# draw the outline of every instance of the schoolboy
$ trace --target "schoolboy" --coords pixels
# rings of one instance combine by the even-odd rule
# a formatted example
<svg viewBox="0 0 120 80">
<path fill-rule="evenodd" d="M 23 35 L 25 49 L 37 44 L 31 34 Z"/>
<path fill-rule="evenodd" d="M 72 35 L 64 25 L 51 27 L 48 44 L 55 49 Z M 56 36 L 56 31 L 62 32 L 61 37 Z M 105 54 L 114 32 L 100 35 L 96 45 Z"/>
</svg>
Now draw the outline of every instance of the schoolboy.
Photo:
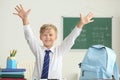
<svg viewBox="0 0 120 80">
<path fill-rule="evenodd" d="M 75 39 L 79 36 L 82 29 L 84 25 L 88 23 L 93 22 L 93 20 L 90 20 L 93 18 L 93 14 L 91 13 L 90 13 L 85 17 L 82 16 L 82 14 L 80 14 L 80 21 L 70 34 L 65 38 L 61 45 L 57 46 L 54 46 L 54 43 L 57 38 L 57 30 L 55 26 L 51 24 L 45 24 L 41 27 L 40 32 L 40 39 L 43 43 L 43 45 L 38 44 L 38 42 L 33 33 L 30 27 L 30 22 L 29 24 L 28 16 L 31 10 L 30 9 L 26 11 L 24 9 L 21 4 L 15 7 L 15 11 L 16 9 L 17 13 L 12 13 L 16 15 L 17 15 L 22 19 L 23 25 L 25 27 L 23 27 L 25 35 L 25 37 L 32 51 L 35 56 L 36 60 L 36 64 L 34 69 L 33 78 L 37 79 L 35 80 L 43 79 L 45 78 L 41 78 L 42 74 L 43 66 L 44 62 L 45 50 L 50 50 L 50 59 L 48 73 L 48 77 L 45 79 L 55 79 L 62 80 L 62 64 L 63 56 L 69 52 L 74 43 Z"/>
</svg>

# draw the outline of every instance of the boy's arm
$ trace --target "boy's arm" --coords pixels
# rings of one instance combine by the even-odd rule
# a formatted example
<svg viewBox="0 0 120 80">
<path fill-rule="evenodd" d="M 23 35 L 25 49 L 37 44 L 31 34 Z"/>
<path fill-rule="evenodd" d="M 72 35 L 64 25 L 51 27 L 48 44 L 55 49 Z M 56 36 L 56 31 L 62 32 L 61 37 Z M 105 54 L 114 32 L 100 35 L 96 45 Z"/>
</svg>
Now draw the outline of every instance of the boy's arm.
<svg viewBox="0 0 120 80">
<path fill-rule="evenodd" d="M 17 12 L 18 13 L 13 13 L 13 14 L 18 16 L 22 19 L 24 32 L 25 33 L 25 37 L 31 49 L 35 56 L 36 56 L 37 48 L 39 48 L 38 45 L 39 47 L 38 42 L 31 29 L 30 26 L 28 18 L 29 12 L 30 14 L 30 9 L 26 11 L 24 9 L 21 4 L 19 6 L 18 4 L 15 8 L 15 9 Z"/>
<path fill-rule="evenodd" d="M 23 30 L 24 28 L 25 39 L 26 39 L 29 46 L 34 55 L 37 56 L 37 53 L 40 48 L 40 45 L 33 32 L 31 28 L 30 29 L 30 25 L 24 25 Z"/>
<path fill-rule="evenodd" d="M 93 13 L 89 13 L 87 16 L 83 17 L 81 13 L 80 16 L 80 21 L 70 34 L 65 38 L 63 42 L 59 48 L 60 52 L 63 52 L 59 54 L 65 55 L 64 54 L 68 53 L 72 46 L 73 46 L 76 39 L 80 34 L 81 31 L 85 24 L 87 24 L 91 22 L 93 22 L 93 20 L 91 20 L 93 17 Z"/>
</svg>

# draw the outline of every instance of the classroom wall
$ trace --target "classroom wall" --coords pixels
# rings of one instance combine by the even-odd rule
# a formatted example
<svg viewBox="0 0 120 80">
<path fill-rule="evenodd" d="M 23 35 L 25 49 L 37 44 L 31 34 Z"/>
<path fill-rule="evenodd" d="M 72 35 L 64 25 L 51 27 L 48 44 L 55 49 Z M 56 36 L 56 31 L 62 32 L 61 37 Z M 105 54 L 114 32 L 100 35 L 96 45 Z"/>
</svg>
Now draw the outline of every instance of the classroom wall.
<svg viewBox="0 0 120 80">
<path fill-rule="evenodd" d="M 63 41 L 62 34 L 62 16 L 69 17 L 79 17 L 79 14 L 82 13 L 85 15 L 90 12 L 93 12 L 95 17 L 112 17 L 113 15 L 112 37 L 112 44 L 117 56 L 117 60 L 120 60 L 120 34 L 120 13 L 119 6 L 120 0 L 0 0 L 0 67 L 6 67 L 6 60 L 9 55 L 11 49 L 17 49 L 17 53 L 16 58 L 18 62 L 22 62 L 27 61 L 25 62 L 33 61 L 33 63 L 35 59 L 25 40 L 24 35 L 21 19 L 19 17 L 12 14 L 15 10 L 14 7 L 19 4 L 24 4 L 22 5 L 26 8 L 24 9 L 31 9 L 31 12 L 29 16 L 31 27 L 35 35 L 38 39 L 39 41 L 39 29 L 42 24 L 47 23 L 51 23 L 56 25 L 59 31 L 58 32 L 58 38 L 55 44 L 58 45 Z M 65 77 L 69 80 L 77 80 L 77 74 L 79 73 L 79 69 L 80 70 L 78 65 L 82 60 L 87 50 L 72 50 L 71 49 L 70 54 L 66 55 L 63 60 L 63 77 Z M 118 61 L 119 66 L 120 68 L 120 64 Z"/>
</svg>

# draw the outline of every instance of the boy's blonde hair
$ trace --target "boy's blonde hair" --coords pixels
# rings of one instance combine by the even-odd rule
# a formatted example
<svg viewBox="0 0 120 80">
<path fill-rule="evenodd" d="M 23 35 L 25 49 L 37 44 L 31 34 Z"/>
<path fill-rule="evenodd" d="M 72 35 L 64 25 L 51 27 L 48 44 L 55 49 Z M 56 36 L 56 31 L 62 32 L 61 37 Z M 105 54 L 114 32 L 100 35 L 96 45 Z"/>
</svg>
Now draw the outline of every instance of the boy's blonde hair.
<svg viewBox="0 0 120 80">
<path fill-rule="evenodd" d="M 41 34 L 45 31 L 47 30 L 54 29 L 57 35 L 57 29 L 55 25 L 51 24 L 45 24 L 41 26 L 40 30 L 40 34 Z"/>
</svg>

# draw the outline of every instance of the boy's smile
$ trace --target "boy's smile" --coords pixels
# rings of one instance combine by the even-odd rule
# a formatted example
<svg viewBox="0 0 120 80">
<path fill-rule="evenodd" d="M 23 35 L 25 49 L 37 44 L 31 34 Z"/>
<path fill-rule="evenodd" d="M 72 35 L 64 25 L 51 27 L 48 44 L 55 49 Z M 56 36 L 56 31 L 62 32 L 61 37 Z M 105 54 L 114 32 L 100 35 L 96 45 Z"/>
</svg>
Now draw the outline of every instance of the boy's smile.
<svg viewBox="0 0 120 80">
<path fill-rule="evenodd" d="M 57 35 L 54 29 L 51 28 L 51 29 L 46 30 L 42 33 L 40 34 L 40 38 L 42 41 L 45 47 L 50 48 L 52 47 L 57 37 Z"/>
</svg>

